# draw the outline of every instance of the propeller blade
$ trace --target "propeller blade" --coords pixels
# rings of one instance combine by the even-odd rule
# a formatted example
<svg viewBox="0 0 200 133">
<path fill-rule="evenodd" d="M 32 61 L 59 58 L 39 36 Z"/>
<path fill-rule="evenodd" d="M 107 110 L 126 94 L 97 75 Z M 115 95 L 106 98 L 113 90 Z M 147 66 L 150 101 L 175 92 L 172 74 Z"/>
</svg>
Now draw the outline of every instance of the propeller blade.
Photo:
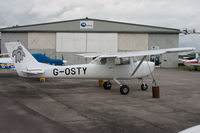
<svg viewBox="0 0 200 133">
<path fill-rule="evenodd" d="M 62 58 L 63 64 L 66 64 L 67 62 L 67 60 L 64 60 L 64 57 L 62 53 Z"/>
<path fill-rule="evenodd" d="M 62 53 L 62 60 L 64 60 L 64 57 Z"/>
</svg>

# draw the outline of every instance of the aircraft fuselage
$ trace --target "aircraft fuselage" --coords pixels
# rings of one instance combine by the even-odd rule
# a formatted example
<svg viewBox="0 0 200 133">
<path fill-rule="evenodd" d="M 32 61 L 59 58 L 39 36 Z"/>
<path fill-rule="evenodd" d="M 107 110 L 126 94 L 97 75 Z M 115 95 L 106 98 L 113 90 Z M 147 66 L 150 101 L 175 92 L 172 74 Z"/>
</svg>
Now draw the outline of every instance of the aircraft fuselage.
<svg viewBox="0 0 200 133">
<path fill-rule="evenodd" d="M 109 65 L 91 64 L 93 63 L 87 64 L 73 65 L 63 66 L 59 66 L 45 65 L 43 68 L 44 72 L 43 74 L 35 75 L 27 74 L 23 74 L 23 76 L 28 77 L 42 77 L 61 78 L 83 78 L 102 79 L 111 79 L 115 78 L 120 79 L 125 79 L 140 78 L 149 75 L 154 69 L 154 63 L 150 62 L 144 61 L 139 68 L 136 73 L 132 76 L 131 75 L 139 63 L 139 61 L 125 65 Z"/>
</svg>

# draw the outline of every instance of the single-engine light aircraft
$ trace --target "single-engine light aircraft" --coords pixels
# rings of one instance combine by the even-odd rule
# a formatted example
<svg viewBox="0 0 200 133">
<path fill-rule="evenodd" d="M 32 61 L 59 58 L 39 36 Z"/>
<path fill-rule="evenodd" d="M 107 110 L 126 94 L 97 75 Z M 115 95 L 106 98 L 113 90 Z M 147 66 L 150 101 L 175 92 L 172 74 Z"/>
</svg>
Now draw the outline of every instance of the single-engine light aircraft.
<svg viewBox="0 0 200 133">
<path fill-rule="evenodd" d="M 197 58 L 190 61 L 186 61 L 185 60 L 184 65 L 189 66 L 191 67 L 191 71 L 193 66 L 194 70 L 196 70 L 197 72 L 198 68 L 199 66 L 200 68 L 200 57 Z"/>
<path fill-rule="evenodd" d="M 28 51 L 20 42 L 10 42 L 5 44 L 9 55 L 13 61 L 17 72 L 19 76 L 28 77 L 34 77 L 38 78 L 42 77 L 61 78 L 59 77 L 72 78 L 81 78 L 96 79 L 100 79 L 107 80 L 103 85 L 104 89 L 111 89 L 112 85 L 110 81 L 112 80 L 120 86 L 120 90 L 121 94 L 125 95 L 129 93 L 129 87 L 126 85 L 121 83 L 119 80 L 124 79 L 141 79 L 146 76 L 152 73 L 154 69 L 154 63 L 149 61 L 145 61 L 145 58 L 149 55 L 157 55 L 167 53 L 182 52 L 186 52 L 194 50 L 194 48 L 172 48 L 168 49 L 152 50 L 133 52 L 128 52 L 106 53 L 90 53 L 80 54 L 78 55 L 87 58 L 92 58 L 93 60 L 88 64 L 72 65 L 60 66 L 56 66 L 45 64 L 39 63 Z M 142 82 L 141 89 L 146 91 L 148 87 L 146 83 Z M 141 61 L 137 61 L 135 57 L 142 57 Z"/>
</svg>

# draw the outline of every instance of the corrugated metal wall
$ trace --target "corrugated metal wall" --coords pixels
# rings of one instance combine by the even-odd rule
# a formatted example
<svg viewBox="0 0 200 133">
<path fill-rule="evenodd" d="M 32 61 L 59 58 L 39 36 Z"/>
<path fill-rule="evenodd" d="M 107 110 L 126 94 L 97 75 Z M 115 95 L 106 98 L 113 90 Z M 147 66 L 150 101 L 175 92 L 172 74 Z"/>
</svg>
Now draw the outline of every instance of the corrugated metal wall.
<svg viewBox="0 0 200 133">
<path fill-rule="evenodd" d="M 26 33 L 2 33 L 2 38 L 1 42 L 2 40 L 1 45 L 2 43 L 1 47 L 1 51 L 2 53 L 6 53 L 7 51 L 5 47 L 4 43 L 9 42 L 16 41 L 14 42 L 19 41 L 27 48 L 28 46 L 28 34 Z"/>
<path fill-rule="evenodd" d="M 56 38 L 55 33 L 28 33 L 28 48 L 31 49 L 55 49 L 56 45 Z"/>
<path fill-rule="evenodd" d="M 179 35 L 177 34 L 150 34 L 149 37 L 149 48 L 150 50 L 152 46 L 159 46 L 159 49 L 170 48 L 175 48 L 179 47 Z M 177 67 L 178 65 L 178 54 L 176 53 L 172 53 L 174 54 L 163 54 L 161 57 L 161 67 Z"/>
</svg>

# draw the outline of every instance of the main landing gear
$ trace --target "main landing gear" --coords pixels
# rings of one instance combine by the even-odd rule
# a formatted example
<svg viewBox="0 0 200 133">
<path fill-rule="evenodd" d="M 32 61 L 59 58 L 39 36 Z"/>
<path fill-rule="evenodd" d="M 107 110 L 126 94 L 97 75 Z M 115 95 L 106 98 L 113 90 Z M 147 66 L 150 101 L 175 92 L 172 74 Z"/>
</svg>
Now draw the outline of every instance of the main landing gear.
<svg viewBox="0 0 200 133">
<path fill-rule="evenodd" d="M 128 94 L 130 89 L 129 88 L 127 85 L 124 85 L 120 83 L 117 79 L 113 79 L 113 81 L 115 81 L 120 87 L 120 93 L 123 95 L 127 95 Z M 111 82 L 110 81 L 109 79 L 108 81 L 104 82 L 103 86 L 105 90 L 110 90 L 112 86 Z M 142 91 L 146 91 L 148 89 L 148 85 L 142 81 L 141 88 Z"/>
<path fill-rule="evenodd" d="M 105 82 L 104 82 L 103 86 L 105 90 L 110 90 L 112 86 L 113 85 L 109 82 L 111 81 L 107 81 Z"/>
<path fill-rule="evenodd" d="M 120 86 L 120 93 L 123 95 L 127 95 L 129 92 L 129 87 L 127 85 L 124 85 Z"/>
</svg>

